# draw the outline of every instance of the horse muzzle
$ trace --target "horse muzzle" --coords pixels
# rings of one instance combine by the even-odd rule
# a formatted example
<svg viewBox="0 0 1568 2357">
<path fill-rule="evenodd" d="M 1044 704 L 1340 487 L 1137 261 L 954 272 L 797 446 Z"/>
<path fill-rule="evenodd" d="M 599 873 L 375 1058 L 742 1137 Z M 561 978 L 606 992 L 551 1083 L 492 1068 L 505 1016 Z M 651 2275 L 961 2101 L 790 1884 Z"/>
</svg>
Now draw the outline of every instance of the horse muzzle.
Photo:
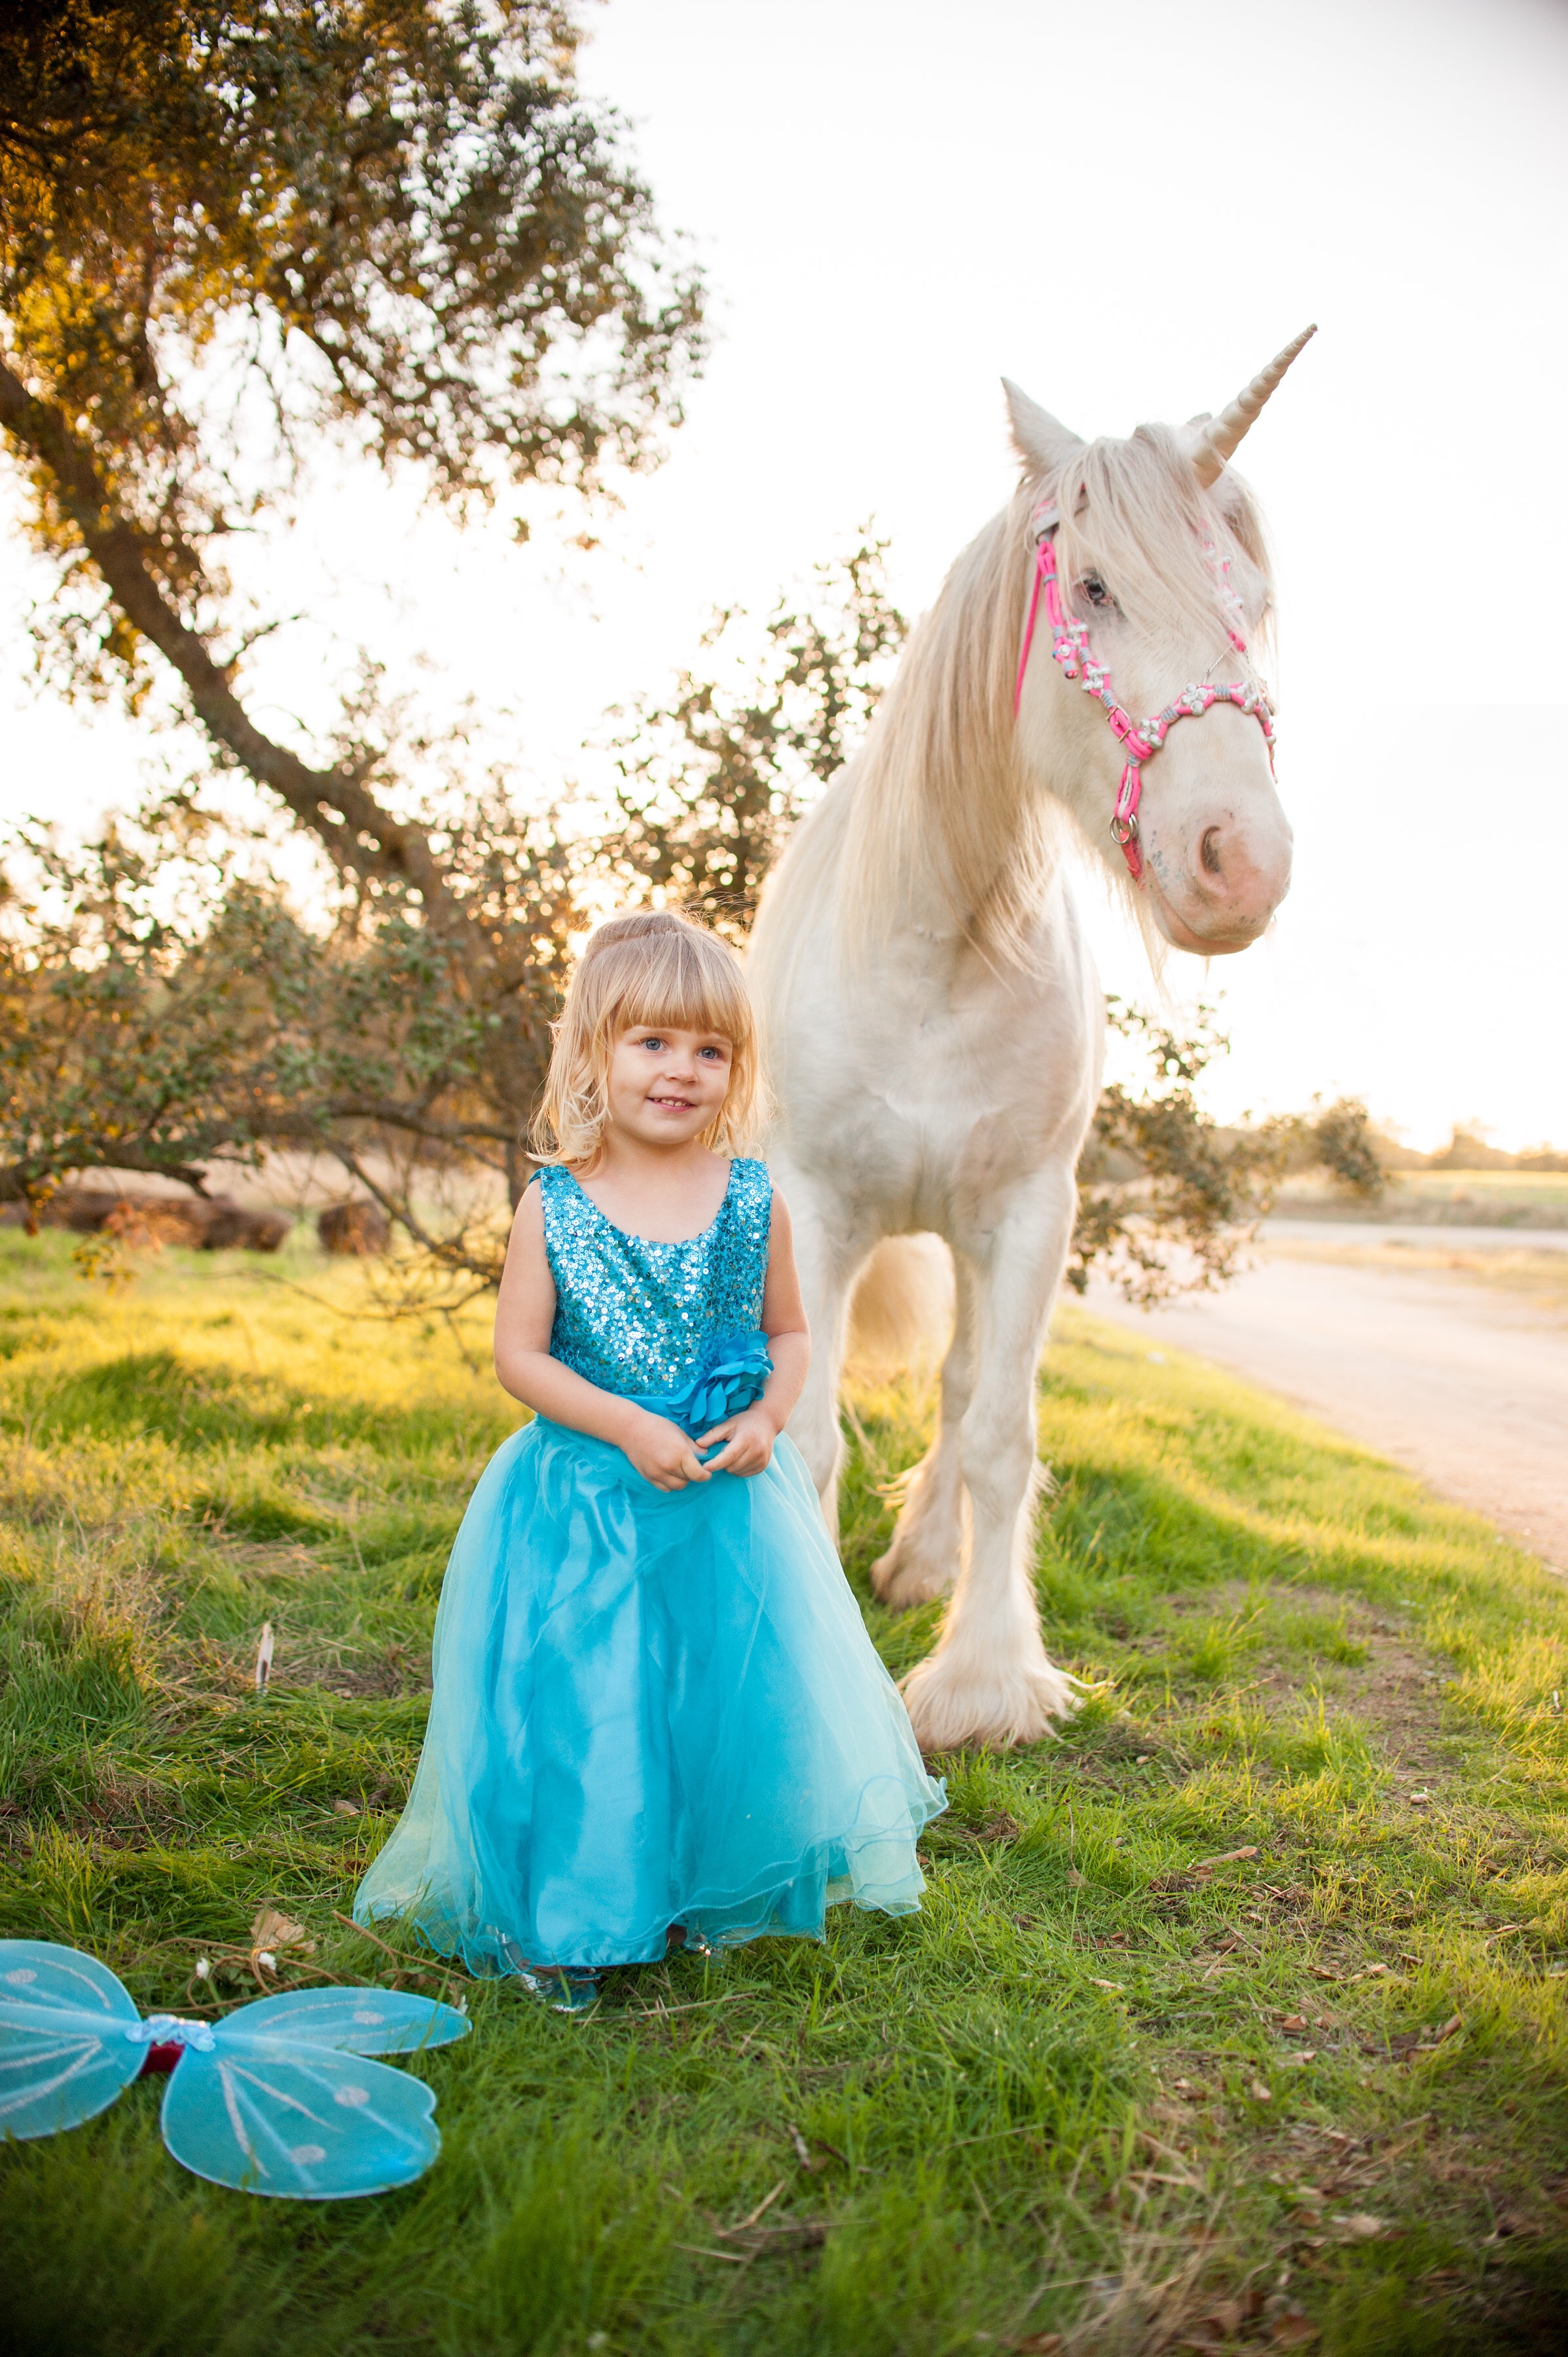
<svg viewBox="0 0 1568 2357">
<path fill-rule="evenodd" d="M 1145 884 L 1157 925 L 1173 946 L 1204 957 L 1235 953 L 1251 945 L 1266 930 L 1290 887 L 1293 838 L 1282 810 L 1244 822 L 1229 813 L 1209 818 L 1206 823 L 1181 831 L 1171 856 L 1161 829 L 1151 828 L 1144 836 Z"/>
</svg>

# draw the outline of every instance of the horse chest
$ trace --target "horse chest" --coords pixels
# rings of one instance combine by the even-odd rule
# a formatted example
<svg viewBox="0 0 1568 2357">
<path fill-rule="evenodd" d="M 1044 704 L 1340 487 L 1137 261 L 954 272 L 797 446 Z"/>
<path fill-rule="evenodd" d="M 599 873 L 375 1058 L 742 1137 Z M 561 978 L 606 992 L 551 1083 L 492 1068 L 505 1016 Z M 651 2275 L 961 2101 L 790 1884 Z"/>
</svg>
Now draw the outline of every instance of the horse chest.
<svg viewBox="0 0 1568 2357">
<path fill-rule="evenodd" d="M 876 976 L 846 996 L 834 1019 L 822 1007 L 816 1056 L 791 1059 L 786 1098 L 791 1154 L 888 1226 L 947 1226 L 985 1217 L 986 1205 L 1052 1161 L 1075 1157 L 1094 1057 L 1087 1025 L 1072 1017 L 1072 1000 L 1024 977 L 968 977 L 970 987 L 956 993 L 950 976 L 935 978 L 907 969 Z"/>
</svg>

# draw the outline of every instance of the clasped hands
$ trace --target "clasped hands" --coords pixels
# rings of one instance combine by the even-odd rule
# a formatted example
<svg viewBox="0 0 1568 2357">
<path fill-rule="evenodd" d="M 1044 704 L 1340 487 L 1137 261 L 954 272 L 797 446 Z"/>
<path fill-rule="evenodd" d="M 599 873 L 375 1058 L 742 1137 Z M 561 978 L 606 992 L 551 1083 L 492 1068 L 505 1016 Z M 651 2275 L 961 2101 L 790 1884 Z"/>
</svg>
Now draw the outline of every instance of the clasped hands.
<svg viewBox="0 0 1568 2357">
<path fill-rule="evenodd" d="M 676 1491 L 696 1481 L 705 1481 L 720 1470 L 746 1477 L 760 1472 L 769 1464 L 779 1427 L 761 1401 L 725 1419 L 694 1440 L 671 1420 L 649 1411 L 642 1412 L 620 1445 L 637 1471 L 660 1491 Z M 698 1453 L 721 1444 L 720 1453 L 705 1463 Z"/>
</svg>

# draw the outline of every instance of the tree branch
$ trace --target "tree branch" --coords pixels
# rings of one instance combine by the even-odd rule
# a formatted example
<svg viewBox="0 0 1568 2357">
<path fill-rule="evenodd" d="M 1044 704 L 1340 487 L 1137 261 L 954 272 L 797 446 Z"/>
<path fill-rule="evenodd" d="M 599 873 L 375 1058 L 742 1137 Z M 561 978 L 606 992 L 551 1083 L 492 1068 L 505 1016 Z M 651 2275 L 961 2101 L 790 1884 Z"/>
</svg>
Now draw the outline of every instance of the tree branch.
<svg viewBox="0 0 1568 2357">
<path fill-rule="evenodd" d="M 418 888 L 432 916 L 461 920 L 423 829 L 392 819 L 360 779 L 347 770 L 318 771 L 256 728 L 201 638 L 184 624 L 149 567 L 140 538 L 132 522 L 119 511 L 89 452 L 57 408 L 33 395 L 10 368 L 0 360 L 0 425 L 48 472 L 70 518 L 114 599 L 134 627 L 166 657 L 185 683 L 196 716 L 207 731 L 252 778 L 278 795 L 298 820 L 317 837 L 339 871 L 396 877 Z"/>
<path fill-rule="evenodd" d="M 135 1148 L 83 1141 L 79 1153 L 74 1146 L 71 1170 L 113 1169 L 168 1178 L 188 1186 L 198 1196 L 206 1197 L 210 1171 L 203 1166 L 159 1159 Z M 48 1157 L 0 1168 L 0 1204 L 28 1200 L 41 1189 L 51 1189 L 58 1181 L 59 1170 Z"/>
</svg>

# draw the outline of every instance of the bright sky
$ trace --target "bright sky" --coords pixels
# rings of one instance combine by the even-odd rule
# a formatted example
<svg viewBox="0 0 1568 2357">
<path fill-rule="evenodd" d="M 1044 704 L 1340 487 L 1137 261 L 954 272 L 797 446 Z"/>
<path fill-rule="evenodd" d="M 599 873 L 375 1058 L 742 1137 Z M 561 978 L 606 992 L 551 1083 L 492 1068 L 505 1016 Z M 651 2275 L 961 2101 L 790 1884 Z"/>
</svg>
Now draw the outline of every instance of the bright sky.
<svg viewBox="0 0 1568 2357">
<path fill-rule="evenodd" d="M 628 113 L 664 221 L 689 231 L 713 281 L 717 348 L 665 468 L 634 486 L 597 551 L 452 529 L 420 514 L 415 490 L 352 476 L 322 490 L 294 547 L 268 550 L 268 595 L 314 619 L 272 651 L 256 684 L 263 725 L 322 710 L 323 667 L 363 638 L 437 705 L 467 692 L 510 713 L 521 787 L 571 773 L 606 705 L 651 688 L 692 652 L 707 607 L 738 598 L 760 606 L 873 515 L 891 541 L 896 589 L 916 609 L 1011 484 L 998 377 L 1005 371 L 1085 435 L 1219 406 L 1307 319 L 1321 329 L 1241 454 L 1271 523 L 1282 587 L 1281 781 L 1298 834 L 1296 881 L 1271 937 L 1242 958 L 1169 969 L 1184 996 L 1223 995 L 1236 1050 L 1209 1093 L 1221 1111 L 1300 1106 L 1315 1092 L 1356 1092 L 1422 1145 L 1477 1118 L 1505 1146 L 1568 1136 L 1561 832 L 1568 806 L 1568 438 L 1565 435 L 1568 10 L 1547 0 L 1262 0 L 1231 21 L 1154 0 L 794 1 L 787 10 L 722 0 L 614 0 L 596 12 L 584 79 Z M 124 723 L 26 702 L 20 619 L 33 579 L 14 544 L 0 544 L 0 703 L 11 744 L 0 803 L 82 816 L 136 793 L 146 739 Z M 1106 981 L 1147 996 L 1137 953 L 1109 912 L 1099 928 Z"/>
</svg>

